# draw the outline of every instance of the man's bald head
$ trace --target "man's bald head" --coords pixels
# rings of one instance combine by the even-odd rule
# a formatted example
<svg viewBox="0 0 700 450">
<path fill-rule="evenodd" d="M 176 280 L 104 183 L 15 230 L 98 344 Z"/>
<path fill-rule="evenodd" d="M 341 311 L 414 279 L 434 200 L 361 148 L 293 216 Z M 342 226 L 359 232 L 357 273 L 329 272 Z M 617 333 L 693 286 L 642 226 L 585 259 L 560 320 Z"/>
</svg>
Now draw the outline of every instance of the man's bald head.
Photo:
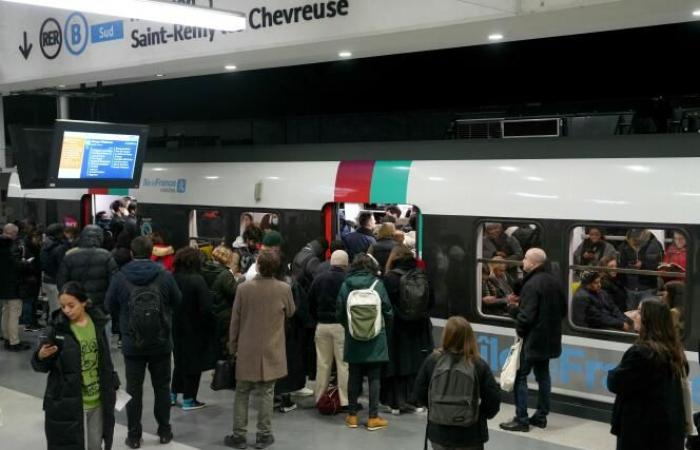
<svg viewBox="0 0 700 450">
<path fill-rule="evenodd" d="M 547 256 L 543 249 L 537 248 L 530 248 L 526 253 L 523 262 L 523 270 L 526 272 L 530 272 L 545 263 L 547 259 Z"/>
<path fill-rule="evenodd" d="M 3 233 L 4 235 L 13 239 L 16 239 L 18 235 L 19 230 L 17 226 L 16 225 L 12 223 L 7 223 L 3 228 Z"/>
</svg>

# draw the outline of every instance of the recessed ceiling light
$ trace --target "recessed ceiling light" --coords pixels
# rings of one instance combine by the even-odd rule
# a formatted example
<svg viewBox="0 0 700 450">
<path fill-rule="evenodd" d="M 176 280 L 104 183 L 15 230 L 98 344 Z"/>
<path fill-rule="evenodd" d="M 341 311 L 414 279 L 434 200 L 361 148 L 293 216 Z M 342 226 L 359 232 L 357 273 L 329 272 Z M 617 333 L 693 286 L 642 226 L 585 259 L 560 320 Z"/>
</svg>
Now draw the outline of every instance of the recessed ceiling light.
<svg viewBox="0 0 700 450">
<path fill-rule="evenodd" d="M 344 58 L 348 58 L 352 57 L 352 52 L 348 51 L 340 51 L 338 54 L 339 57 Z"/>
<path fill-rule="evenodd" d="M 159 77 L 163 77 L 166 75 L 159 73 L 154 76 L 161 78 Z"/>
<path fill-rule="evenodd" d="M 696 10 L 695 9 L 692 13 L 692 15 L 696 17 L 700 17 L 700 9 Z"/>
<path fill-rule="evenodd" d="M 232 71 L 237 69 L 237 67 L 238 66 L 229 64 L 224 66 L 225 70 Z"/>
<path fill-rule="evenodd" d="M 488 36 L 488 39 L 491 41 L 499 41 L 503 39 L 504 38 L 503 34 L 499 33 L 493 33 Z"/>
</svg>

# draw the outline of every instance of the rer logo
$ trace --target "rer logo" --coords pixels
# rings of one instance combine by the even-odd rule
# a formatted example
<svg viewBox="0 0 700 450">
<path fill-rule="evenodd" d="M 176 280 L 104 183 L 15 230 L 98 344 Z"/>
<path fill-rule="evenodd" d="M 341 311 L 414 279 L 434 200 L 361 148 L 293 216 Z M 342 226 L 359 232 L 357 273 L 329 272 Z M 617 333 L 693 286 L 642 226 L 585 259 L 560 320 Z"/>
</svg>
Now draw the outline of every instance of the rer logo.
<svg viewBox="0 0 700 450">
<path fill-rule="evenodd" d="M 63 36 L 60 24 L 55 18 L 48 18 L 42 23 L 39 34 L 40 49 L 45 58 L 51 60 L 56 58 L 60 53 L 63 41 Z"/>
<path fill-rule="evenodd" d="M 179 179 L 177 180 L 176 191 L 179 193 L 185 193 L 186 191 L 186 179 Z"/>
<path fill-rule="evenodd" d="M 66 47 L 70 53 L 77 56 L 84 51 L 88 43 L 90 33 L 87 20 L 84 15 L 78 12 L 73 12 L 68 18 L 65 23 L 64 29 L 65 43 Z"/>
</svg>

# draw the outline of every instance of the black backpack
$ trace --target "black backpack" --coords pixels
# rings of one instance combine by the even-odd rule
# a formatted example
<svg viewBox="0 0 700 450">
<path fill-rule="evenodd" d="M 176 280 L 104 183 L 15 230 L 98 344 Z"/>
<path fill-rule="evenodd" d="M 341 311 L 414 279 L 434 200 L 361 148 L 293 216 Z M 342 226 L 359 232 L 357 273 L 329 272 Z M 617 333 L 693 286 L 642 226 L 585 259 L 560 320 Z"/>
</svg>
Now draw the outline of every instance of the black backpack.
<svg viewBox="0 0 700 450">
<path fill-rule="evenodd" d="M 135 349 L 140 350 L 167 345 L 169 339 L 170 329 L 166 314 L 163 296 L 160 287 L 164 271 L 162 272 L 150 283 L 142 286 L 133 284 L 125 277 L 130 289 L 129 300 L 129 321 L 128 325 Z"/>
<path fill-rule="evenodd" d="M 392 271 L 400 275 L 399 300 L 396 306 L 397 313 L 400 318 L 407 321 L 412 321 L 425 319 L 429 318 L 429 309 L 430 295 L 428 279 L 424 271 L 418 269 L 414 269 L 407 271 L 399 269 L 393 269 Z"/>
<path fill-rule="evenodd" d="M 475 364 L 470 361 L 459 360 L 450 354 L 443 354 L 438 359 L 430 381 L 429 390 L 428 421 L 440 425 L 464 427 L 468 427 L 478 422 L 479 418 L 479 409 L 480 389 Z"/>
</svg>

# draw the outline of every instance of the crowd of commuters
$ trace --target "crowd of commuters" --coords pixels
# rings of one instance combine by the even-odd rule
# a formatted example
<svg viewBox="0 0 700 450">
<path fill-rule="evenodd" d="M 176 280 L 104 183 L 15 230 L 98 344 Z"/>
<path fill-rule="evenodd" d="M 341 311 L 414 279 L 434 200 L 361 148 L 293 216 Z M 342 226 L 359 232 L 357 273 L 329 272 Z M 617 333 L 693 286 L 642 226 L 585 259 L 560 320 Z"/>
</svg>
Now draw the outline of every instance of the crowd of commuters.
<svg viewBox="0 0 700 450">
<path fill-rule="evenodd" d="M 430 312 L 435 303 L 432 288 L 411 244 L 415 239 L 416 213 L 405 227 L 400 224 L 401 210 L 390 205 L 379 220 L 370 212 L 361 212 L 353 231 L 349 220 L 340 240 L 313 239 L 289 259 L 282 251 L 283 236 L 273 229 L 262 230 L 250 214 L 238 239 L 230 246 L 221 243 L 208 254 L 195 247 L 172 248 L 163 231 L 140 237 L 134 203 L 126 198 L 112 203 L 112 216 L 76 232 L 54 223 L 43 232 L 32 224 L 6 224 L 0 237 L 0 259 L 7 269 L 0 272 L 3 346 L 13 352 L 31 348 L 18 338 L 23 305 L 28 303 L 27 331 L 36 327 L 36 299 L 42 289 L 48 301 L 48 322 L 31 360 L 34 370 L 49 373 L 44 405 L 48 448 L 112 448 L 116 392 L 121 386 L 110 353 L 110 334 L 124 357 L 128 425 L 127 448 L 142 446 L 143 388 L 146 370 L 151 374 L 158 439 L 164 445 L 173 439 L 170 408 L 194 411 L 207 406 L 197 398 L 203 372 L 217 367 L 217 360 L 231 360 L 236 379 L 233 428 L 223 443 L 234 448 L 248 448 L 248 411 L 252 393 L 259 400 L 255 448 L 273 445 L 272 411 L 290 412 L 297 408 L 290 394 L 306 395 L 307 379 L 315 381 L 313 396 L 318 405 L 334 394 L 347 427 L 380 430 L 390 426 L 380 411 L 397 415 L 428 410 L 427 438 L 435 449 L 482 449 L 488 440 L 487 422 L 500 410 L 501 392 L 488 365 L 480 356 L 475 334 L 468 320 L 457 316 L 447 319 L 439 345 L 434 346 Z M 572 305 L 573 322 L 586 327 L 638 331 L 638 339 L 608 376 L 608 388 L 617 395 L 611 431 L 618 436 L 618 449 L 682 448 L 686 431 L 681 384 L 689 372 L 679 335 L 683 325 L 684 282 L 641 273 L 616 273 L 618 266 L 655 271 L 662 263 L 686 268 L 685 236 L 677 232 L 666 252 L 649 230 L 630 230 L 619 247 L 606 242 L 603 229 L 592 227 L 574 255 L 574 264 L 591 268 L 577 272 L 579 286 Z M 511 316 L 523 345 L 514 387 L 515 417 L 500 428 L 522 432 L 547 427 L 551 389 L 549 362 L 562 352 L 562 321 L 567 311 L 566 293 L 540 244 L 535 229 L 525 224 L 507 232 L 502 224 L 488 223 L 484 228 L 483 312 Z M 527 415 L 527 377 L 533 371 L 538 388 L 535 413 Z M 360 396 L 367 379 L 368 415 L 361 420 Z M 657 407 L 664 408 L 662 428 L 651 418 Z M 650 421 L 639 434 L 640 420 Z M 461 402 L 439 400 L 447 395 Z"/>
</svg>

